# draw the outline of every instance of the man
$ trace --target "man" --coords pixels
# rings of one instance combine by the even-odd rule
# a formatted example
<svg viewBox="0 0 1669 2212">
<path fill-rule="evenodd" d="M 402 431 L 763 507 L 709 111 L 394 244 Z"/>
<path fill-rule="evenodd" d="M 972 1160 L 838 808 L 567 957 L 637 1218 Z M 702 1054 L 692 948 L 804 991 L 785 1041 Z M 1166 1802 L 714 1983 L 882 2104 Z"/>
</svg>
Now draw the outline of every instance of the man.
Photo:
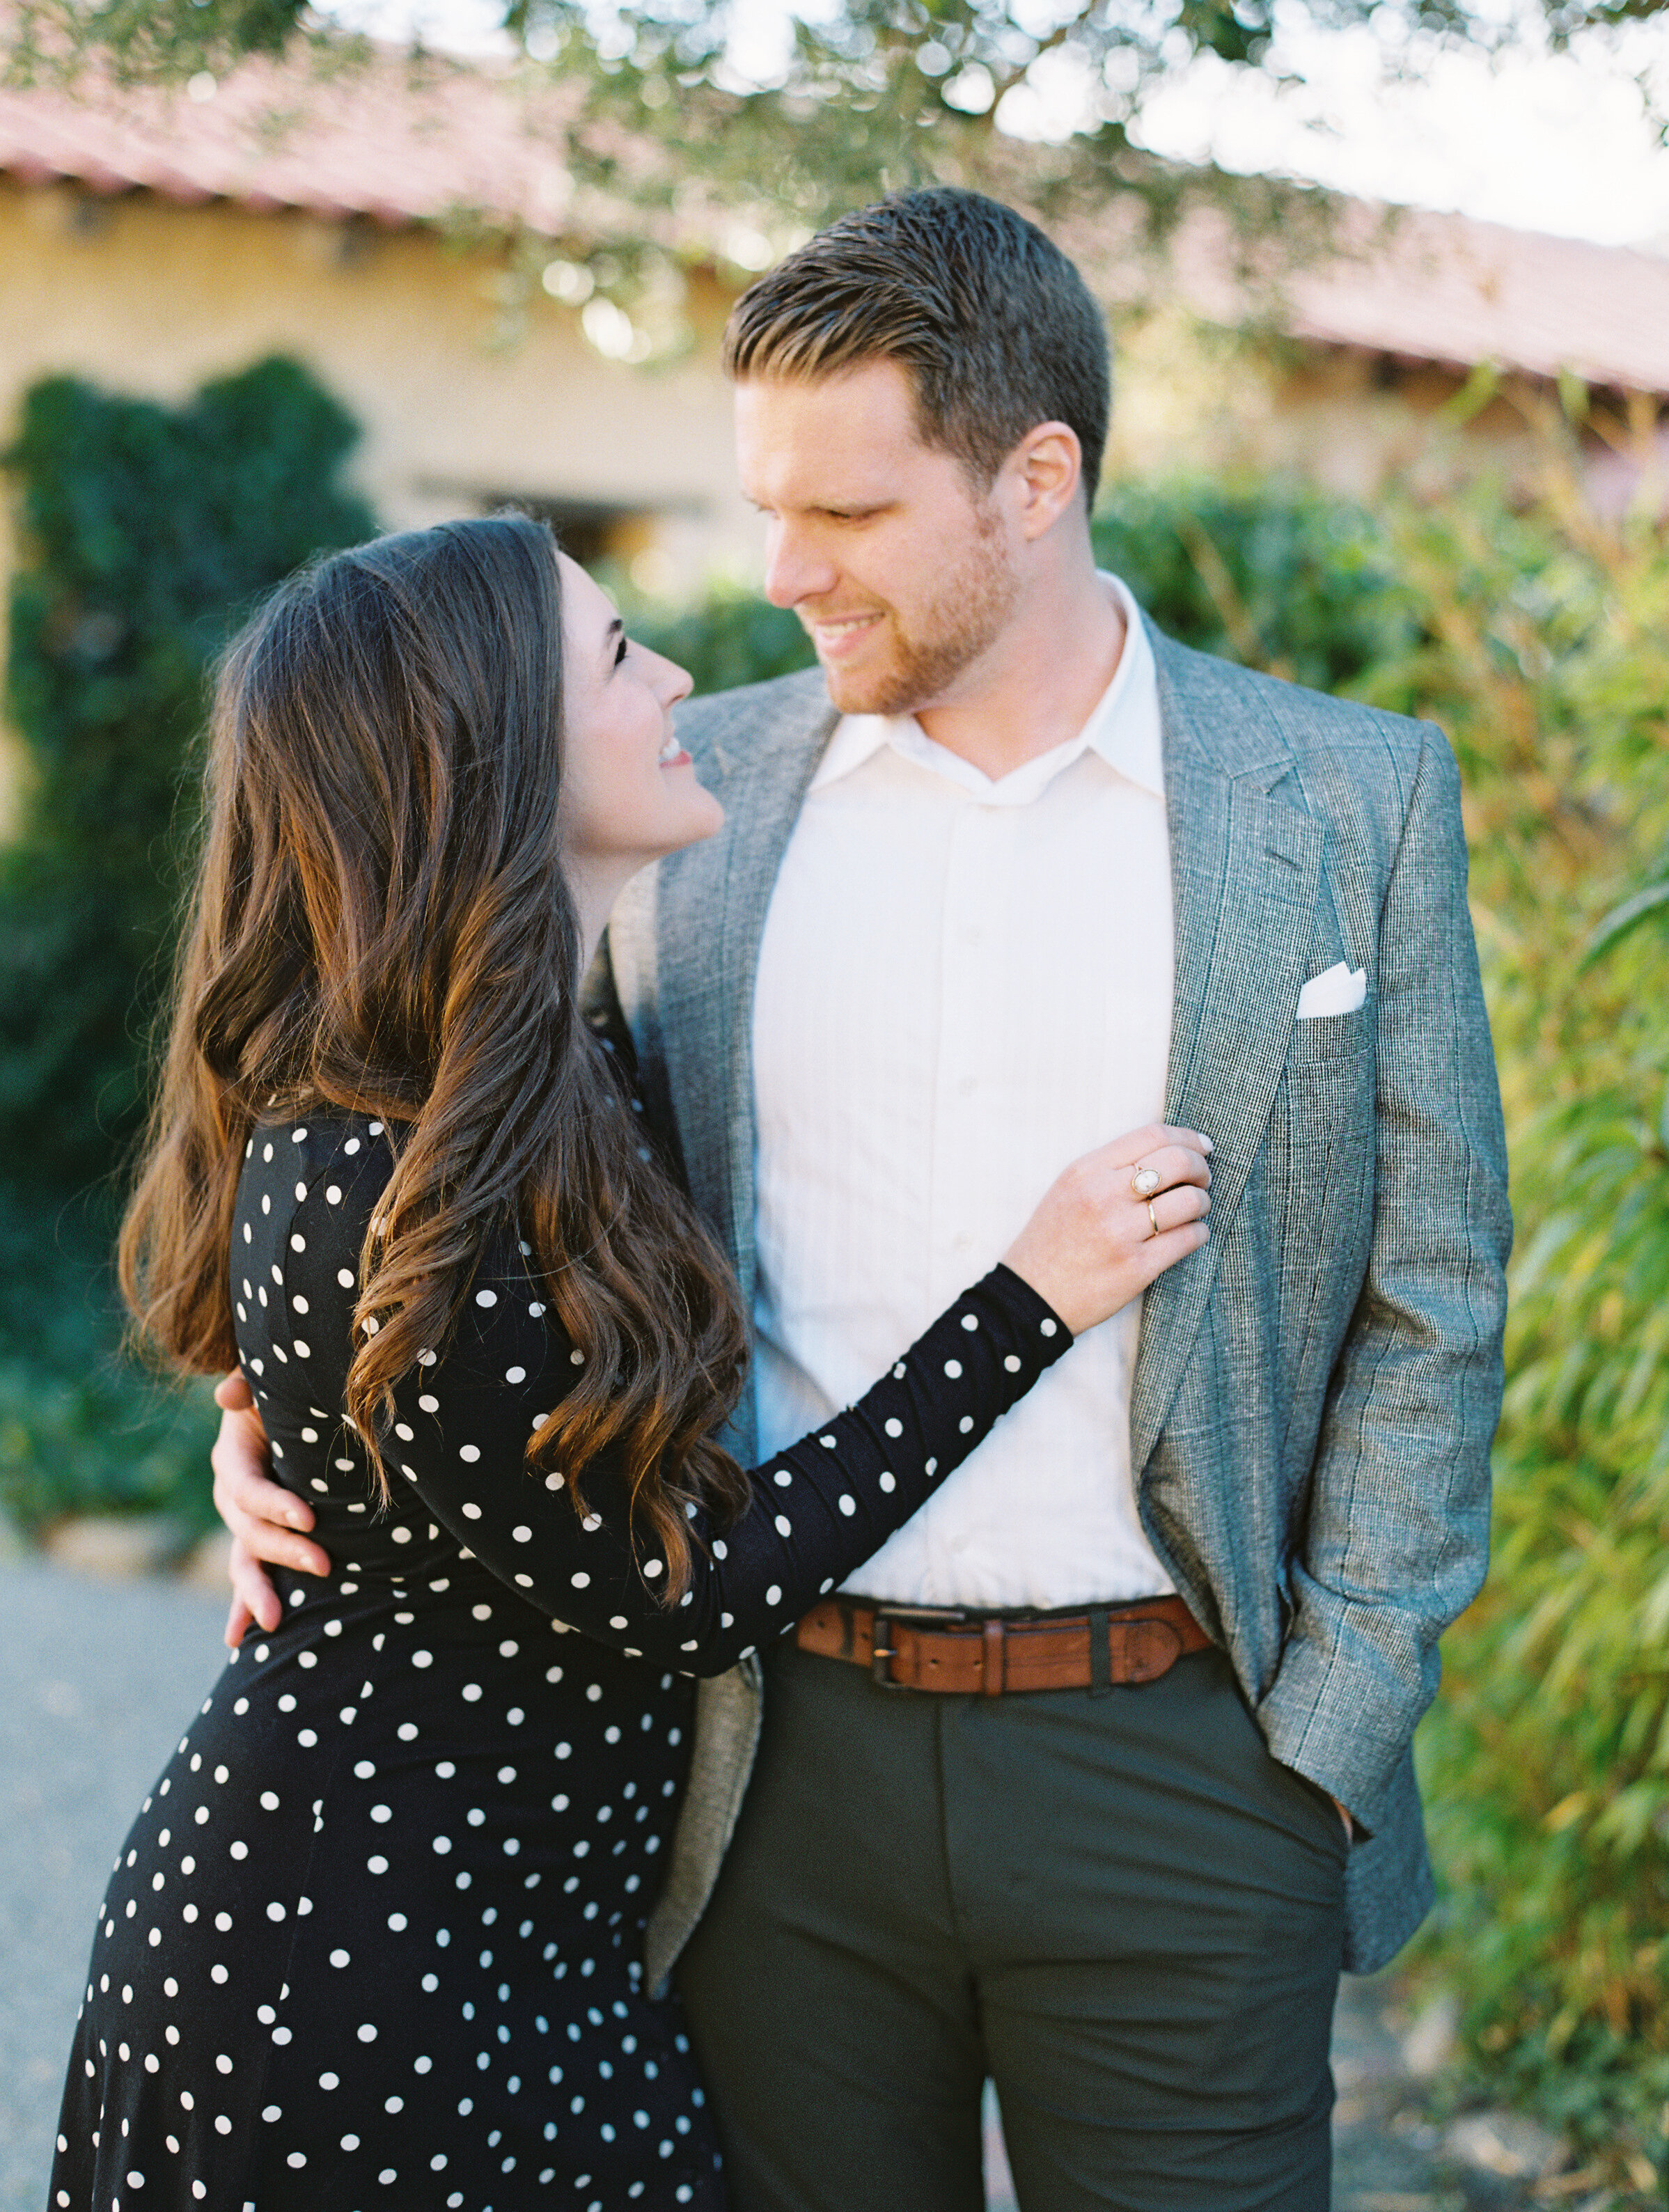
<svg viewBox="0 0 1669 2212">
<path fill-rule="evenodd" d="M 1121 1128 L 1163 1117 L 1214 1139 L 1211 1242 L 1070 1354 L 915 1520 L 759 1665 L 708 1686 L 678 1852 L 649 1936 L 652 1974 L 672 1964 L 721 2122 L 739 2212 L 970 2212 L 980 2203 L 979 2094 L 992 2075 L 1026 2212 L 1118 2205 L 1136 2212 L 1304 2212 L 1328 2203 L 1329 2027 L 1338 1969 L 1380 1965 L 1418 1923 L 1432 1893 L 1409 1745 L 1437 1681 L 1436 1640 L 1482 1580 L 1508 1233 L 1500 1109 L 1470 927 L 1455 768 L 1437 731 L 1236 670 L 1163 640 L 1093 559 L 1088 523 L 1106 430 L 1108 379 L 1102 323 L 1077 272 L 1029 223 L 977 195 L 935 191 L 895 198 L 834 224 L 750 289 L 726 333 L 743 487 L 768 519 L 768 592 L 805 621 L 822 671 L 701 702 L 679 721 L 728 826 L 628 892 L 610 927 L 608 975 L 698 1200 L 728 1244 L 757 1321 L 756 1430 L 737 1447 L 761 1462 L 847 1398 L 1004 1243 L 1060 1164 Z M 294 1559 L 294 1540 L 258 1527 L 249 1438 L 233 1424 L 220 1448 L 223 1510 L 262 1556 Z"/>
</svg>

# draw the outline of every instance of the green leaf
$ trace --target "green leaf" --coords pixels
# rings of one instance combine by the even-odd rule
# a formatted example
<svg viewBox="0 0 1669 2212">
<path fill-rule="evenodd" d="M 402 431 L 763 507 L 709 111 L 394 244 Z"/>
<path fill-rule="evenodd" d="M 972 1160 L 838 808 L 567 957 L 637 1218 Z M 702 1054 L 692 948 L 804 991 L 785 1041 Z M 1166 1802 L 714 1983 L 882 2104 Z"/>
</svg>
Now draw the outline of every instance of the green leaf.
<svg viewBox="0 0 1669 2212">
<path fill-rule="evenodd" d="M 1669 878 L 1641 890 L 1611 910 L 1594 929 L 1585 945 L 1581 967 L 1585 969 L 1611 951 L 1651 915 L 1669 905 Z"/>
</svg>

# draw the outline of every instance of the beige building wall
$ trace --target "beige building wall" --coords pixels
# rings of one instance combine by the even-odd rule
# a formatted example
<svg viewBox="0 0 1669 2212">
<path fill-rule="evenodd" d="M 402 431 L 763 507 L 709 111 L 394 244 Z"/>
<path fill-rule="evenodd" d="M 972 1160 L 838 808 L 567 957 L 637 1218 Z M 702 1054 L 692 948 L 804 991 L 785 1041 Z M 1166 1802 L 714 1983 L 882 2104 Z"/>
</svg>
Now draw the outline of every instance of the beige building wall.
<svg viewBox="0 0 1669 2212">
<path fill-rule="evenodd" d="M 1115 400 L 1105 476 L 1289 473 L 1343 497 L 1369 501 L 1393 478 L 1441 486 L 1459 470 L 1501 470 L 1510 478 L 1533 466 L 1536 448 L 1523 412 L 1502 397 L 1458 423 L 1443 412 L 1467 382 L 1462 372 L 1338 349 L 1320 349 L 1210 326 L 1180 310 L 1126 319 L 1118 337 Z"/>
<path fill-rule="evenodd" d="M 518 343 L 499 343 L 504 258 L 492 250 L 463 250 L 433 229 L 385 231 L 289 212 L 262 214 L 222 202 L 189 207 L 138 192 L 105 201 L 67 185 L 29 189 L 0 179 L 0 441 L 12 434 L 20 396 L 39 377 L 66 372 L 125 392 L 178 404 L 204 381 L 279 351 L 300 358 L 356 416 L 364 432 L 349 473 L 388 526 L 417 526 L 514 497 L 618 516 L 612 550 L 634 556 L 642 581 L 667 591 L 693 590 L 711 569 L 757 570 L 760 527 L 734 486 L 727 391 L 717 366 L 717 340 L 727 301 L 698 279 L 689 303 L 698 341 L 690 357 L 666 369 L 606 361 L 585 340 L 578 313 L 535 289 Z M 0 586 L 15 561 L 12 502 L 0 498 Z M 15 772 L 0 772 L 0 816 L 17 789 Z"/>
</svg>

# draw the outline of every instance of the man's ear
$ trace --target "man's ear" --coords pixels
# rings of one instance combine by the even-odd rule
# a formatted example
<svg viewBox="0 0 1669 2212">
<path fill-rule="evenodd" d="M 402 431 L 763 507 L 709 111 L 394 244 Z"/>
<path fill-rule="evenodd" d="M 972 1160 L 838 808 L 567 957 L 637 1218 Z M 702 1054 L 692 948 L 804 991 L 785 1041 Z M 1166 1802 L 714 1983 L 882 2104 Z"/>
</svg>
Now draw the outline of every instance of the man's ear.
<svg viewBox="0 0 1669 2212">
<path fill-rule="evenodd" d="M 1053 421 L 1038 424 L 1023 438 L 1004 464 L 1018 526 L 1023 537 L 1031 542 L 1044 536 L 1077 500 L 1083 481 L 1083 453 L 1077 434 L 1065 422 Z"/>
</svg>

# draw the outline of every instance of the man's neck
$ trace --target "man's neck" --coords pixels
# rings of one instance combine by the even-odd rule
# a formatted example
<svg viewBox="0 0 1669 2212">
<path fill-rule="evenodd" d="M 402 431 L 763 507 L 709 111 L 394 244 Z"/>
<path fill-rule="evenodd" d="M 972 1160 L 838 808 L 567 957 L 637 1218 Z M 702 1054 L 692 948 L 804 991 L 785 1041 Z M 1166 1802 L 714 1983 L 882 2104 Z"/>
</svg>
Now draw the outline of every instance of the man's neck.
<svg viewBox="0 0 1669 2212">
<path fill-rule="evenodd" d="M 995 781 L 1077 736 L 1113 679 L 1125 647 L 1126 624 L 1120 602 L 1087 561 L 1073 564 L 1070 574 L 1041 580 L 991 649 L 962 678 L 952 697 L 919 711 L 917 718 L 926 736 Z"/>
</svg>

